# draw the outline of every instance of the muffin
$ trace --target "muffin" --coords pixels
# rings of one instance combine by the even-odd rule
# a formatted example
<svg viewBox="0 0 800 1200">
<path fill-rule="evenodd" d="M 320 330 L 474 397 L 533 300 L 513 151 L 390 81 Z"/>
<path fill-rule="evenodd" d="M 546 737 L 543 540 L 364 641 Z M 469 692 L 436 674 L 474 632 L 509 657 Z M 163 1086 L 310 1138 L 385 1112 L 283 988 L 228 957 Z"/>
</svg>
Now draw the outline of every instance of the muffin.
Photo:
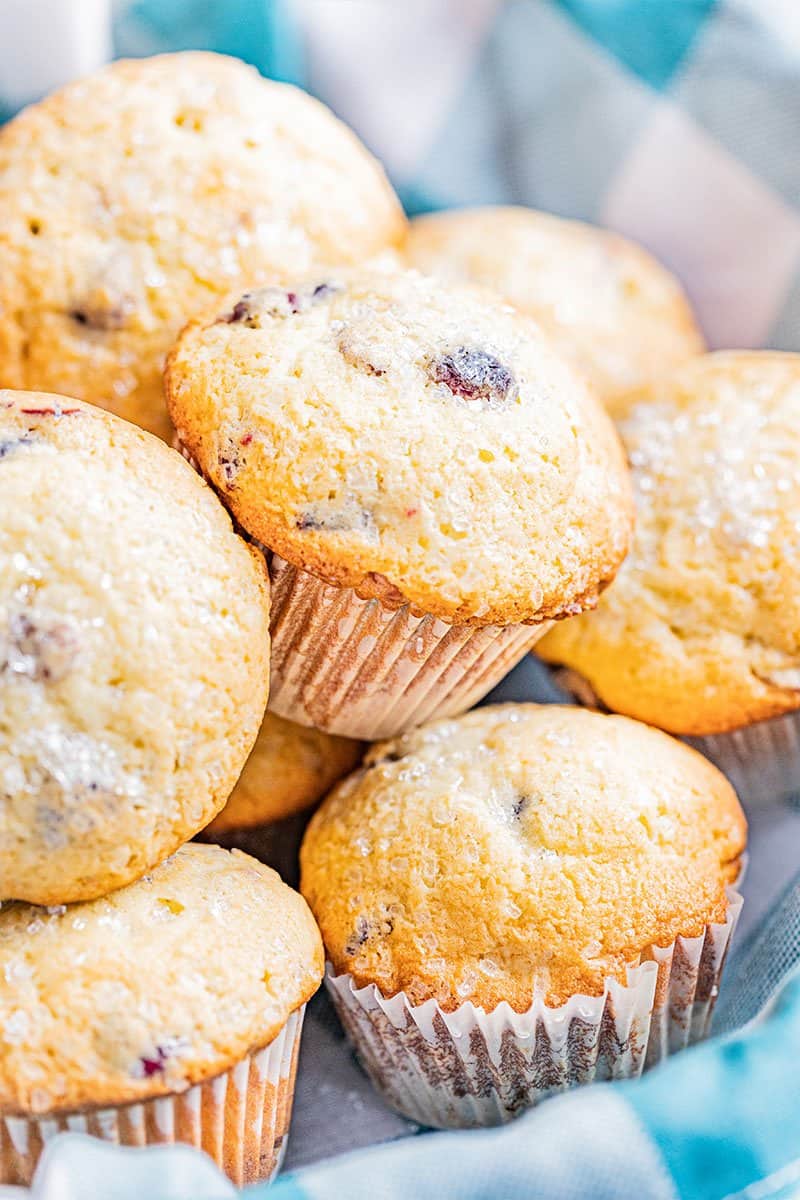
<svg viewBox="0 0 800 1200">
<path fill-rule="evenodd" d="M 289 720 L 369 741 L 471 706 L 531 647 L 550 621 L 592 606 L 619 566 L 628 544 L 632 514 L 628 479 L 617 437 L 605 413 L 530 321 L 478 289 L 448 288 L 415 272 L 364 269 L 331 278 L 312 277 L 285 291 L 270 287 L 246 293 L 187 326 L 169 357 L 165 376 L 168 405 L 181 442 L 249 536 L 268 548 L 273 589 L 271 709 Z"/>
<path fill-rule="evenodd" d="M 294 724 L 267 712 L 254 747 L 241 775 L 225 806 L 202 833 L 202 839 L 245 850 L 279 870 L 285 880 L 294 884 L 297 872 L 297 855 L 310 808 L 345 774 L 356 766 L 363 754 L 362 743 L 348 739 L 335 737 L 318 730 Z"/>
<path fill-rule="evenodd" d="M 633 473 L 638 519 L 632 551 L 616 582 L 593 616 L 557 626 L 537 650 L 549 661 L 570 668 L 569 684 L 582 698 L 692 739 L 728 774 L 745 801 L 782 797 L 800 789 L 800 356 L 765 352 L 726 352 L 701 357 L 628 399 L 619 425 Z"/>
<path fill-rule="evenodd" d="M 662 733 L 627 719 L 567 707 L 526 705 L 486 706 L 456 720 L 441 721 L 370 749 L 364 767 L 335 788 L 311 821 L 301 852 L 302 891 L 319 923 L 330 964 L 327 981 L 340 1015 L 377 1087 L 394 1107 L 421 1123 L 442 1127 L 502 1122 L 548 1092 L 594 1079 L 627 1077 L 706 1031 L 728 942 L 741 902 L 728 886 L 737 878 L 746 835 L 745 820 L 730 784 L 704 757 Z"/>
<path fill-rule="evenodd" d="M 45 1141 L 68 1128 L 126 1145 L 184 1141 L 204 1150 L 240 1185 L 270 1176 L 277 1170 L 288 1131 L 304 1005 L 319 986 L 324 962 L 319 934 L 306 904 L 269 869 L 244 854 L 210 846 L 187 845 L 146 877 L 103 899 L 48 910 L 15 903 L 0 910 L 0 1106 L 0 1182 L 29 1183 Z"/>
<path fill-rule="evenodd" d="M 268 690 L 269 594 L 263 558 L 234 533 L 228 513 L 182 458 L 157 439 L 98 408 L 55 395 L 0 391 L 0 746 L 0 898 L 52 905 L 97 897 L 142 875 L 210 821 L 227 799 L 257 736 Z"/>
<path fill-rule="evenodd" d="M 609 231 L 522 207 L 487 207 L 422 216 L 411 223 L 404 256 L 410 265 L 453 281 L 471 281 L 488 286 L 520 310 L 534 316 L 562 353 L 585 375 L 594 391 L 613 413 L 620 397 L 660 372 L 667 371 L 704 349 L 702 336 L 678 280 L 640 246 Z"/>
<path fill-rule="evenodd" d="M 184 53 L 116 63 L 28 108 L 0 133 L 0 386 L 61 391 L 92 401 L 166 438 L 170 433 L 160 384 L 164 356 L 185 318 L 247 280 L 261 281 L 340 263 L 357 263 L 398 242 L 406 221 L 382 170 L 350 131 L 321 104 L 291 86 L 266 80 L 239 60 L 206 53 Z"/>
</svg>

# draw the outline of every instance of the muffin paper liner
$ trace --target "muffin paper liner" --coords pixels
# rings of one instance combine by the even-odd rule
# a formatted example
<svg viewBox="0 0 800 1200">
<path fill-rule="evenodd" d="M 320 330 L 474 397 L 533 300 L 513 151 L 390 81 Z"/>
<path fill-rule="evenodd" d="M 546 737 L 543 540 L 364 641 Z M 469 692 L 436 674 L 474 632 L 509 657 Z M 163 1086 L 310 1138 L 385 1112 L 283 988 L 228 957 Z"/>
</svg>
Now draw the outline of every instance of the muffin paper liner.
<svg viewBox="0 0 800 1200">
<path fill-rule="evenodd" d="M 800 710 L 724 733 L 680 739 L 704 755 L 726 775 L 740 799 L 749 807 L 800 798 Z M 589 684 L 579 673 L 567 668 L 550 668 L 550 676 L 553 684 L 565 693 L 566 697 L 586 707 L 605 710 Z"/>
<path fill-rule="evenodd" d="M 374 984 L 357 989 L 350 974 L 336 976 L 329 963 L 325 981 L 343 1024 L 376 1088 L 393 1108 L 419 1124 L 441 1128 L 488 1126 L 504 1123 L 548 1095 L 583 1083 L 636 1077 L 668 1055 L 707 1036 L 729 943 L 741 909 L 742 897 L 729 887 L 727 921 L 709 925 L 699 937 L 679 937 L 667 948 L 651 946 L 642 954 L 640 963 L 628 969 L 627 985 L 608 979 L 602 996 L 575 995 L 559 1008 L 549 1008 L 538 998 L 526 1013 L 517 1013 L 504 1001 L 489 1013 L 467 1001 L 453 1012 L 446 1012 L 432 999 L 415 1006 L 403 992 L 386 999 Z"/>
<path fill-rule="evenodd" d="M 389 737 L 432 719 L 460 714 L 479 701 L 524 655 L 552 624 L 475 627 L 449 624 L 432 616 L 415 616 L 408 605 L 392 610 L 376 599 L 362 600 L 353 589 L 333 586 L 271 554 L 269 564 L 272 587 L 272 639 L 270 709 L 286 719 L 337 734 L 372 741 Z"/>
<path fill-rule="evenodd" d="M 183 1092 L 115 1107 L 76 1110 L 51 1116 L 0 1116 L 0 1183 L 29 1184 L 46 1141 L 65 1131 L 81 1132 L 125 1146 L 184 1143 L 205 1151 L 237 1186 L 272 1178 L 278 1172 L 285 1150 L 291 1115 L 301 1031 L 305 1006 L 292 1013 L 283 1029 L 269 1045 L 254 1052 L 221 1075 L 188 1088 Z"/>
<path fill-rule="evenodd" d="M 746 805 L 753 806 L 800 797 L 800 712 L 794 712 L 725 733 L 684 739 L 708 758 L 727 776 L 740 798 Z"/>
</svg>

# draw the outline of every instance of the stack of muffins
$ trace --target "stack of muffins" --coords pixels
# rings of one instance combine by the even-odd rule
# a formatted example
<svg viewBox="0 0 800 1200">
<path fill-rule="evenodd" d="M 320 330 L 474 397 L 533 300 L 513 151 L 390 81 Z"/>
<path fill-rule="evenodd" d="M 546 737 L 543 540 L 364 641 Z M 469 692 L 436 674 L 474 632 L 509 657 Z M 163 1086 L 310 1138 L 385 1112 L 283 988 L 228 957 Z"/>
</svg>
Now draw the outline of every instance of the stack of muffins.
<svg viewBox="0 0 800 1200">
<path fill-rule="evenodd" d="M 746 824 L 728 773 L 748 801 L 798 784 L 800 701 L 800 364 L 789 354 L 707 354 L 681 287 L 642 250 L 599 230 L 514 208 L 406 220 L 378 164 L 322 105 L 227 58 L 191 53 L 115 65 L 24 112 L 0 133 L 0 817 L 0 1007 L 0 1181 L 28 1181 L 46 1139 L 67 1128 L 132 1144 L 185 1141 L 207 1150 L 238 1184 L 273 1175 L 286 1142 L 304 1006 L 324 976 L 341 1018 L 377 1088 L 397 1110 L 432 1127 L 483 1125 L 506 1120 L 555 1090 L 596 1079 L 629 1077 L 706 1033 L 736 917 Z M 581 704 L 473 707 L 534 645 Z M 291 889 L 308 810 L 327 793 L 300 851 L 302 897 Z M 694 738 L 705 756 L 667 734 Z"/>
</svg>

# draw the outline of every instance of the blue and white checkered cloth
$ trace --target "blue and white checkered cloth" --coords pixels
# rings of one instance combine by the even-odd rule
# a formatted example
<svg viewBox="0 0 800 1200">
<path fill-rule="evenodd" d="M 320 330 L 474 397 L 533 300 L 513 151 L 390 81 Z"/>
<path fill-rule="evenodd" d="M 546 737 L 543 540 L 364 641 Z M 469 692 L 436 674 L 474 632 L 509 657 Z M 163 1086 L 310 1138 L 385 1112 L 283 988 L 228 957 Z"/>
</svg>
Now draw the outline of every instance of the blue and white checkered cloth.
<svg viewBox="0 0 800 1200">
<path fill-rule="evenodd" d="M 214 48 L 240 55 L 271 76 L 301 83 L 334 107 L 384 160 L 409 210 L 492 202 L 523 203 L 610 226 L 643 242 L 684 280 L 711 346 L 764 346 L 800 350 L 800 0 L 370 0 L 136 0 L 117 5 L 116 52 L 136 55 L 188 47 Z M 410 1137 L 303 1168 L 274 1184 L 269 1200 L 518 1200 L 785 1200 L 800 1196 L 800 879 L 800 814 L 787 809 L 758 814 L 753 829 L 748 931 L 732 953 L 712 1041 L 675 1057 L 639 1082 L 591 1087 L 553 1099 L 501 1130 Z M 135 1195 L 200 1196 L 201 1183 L 160 1157 L 151 1176 L 136 1175 Z M 506 685 L 504 695 L 525 698 L 525 672 Z M 231 1191 L 220 1178 L 201 1195 L 222 1197 Z M 350 1092 L 335 1095 L 342 1123 Z M 74 1195 L 62 1178 L 62 1200 Z"/>
<path fill-rule="evenodd" d="M 243 56 L 271 75 L 301 83 L 334 107 L 385 162 L 410 211 L 478 203 L 522 203 L 607 225 L 644 243 L 684 280 L 711 345 L 800 347 L 800 3 L 796 0 L 406 0 L 400 5 L 387 0 L 237 0 L 215 5 L 199 0 L 134 0 L 117 21 L 118 51 L 135 54 L 187 46 L 213 46 Z"/>
</svg>

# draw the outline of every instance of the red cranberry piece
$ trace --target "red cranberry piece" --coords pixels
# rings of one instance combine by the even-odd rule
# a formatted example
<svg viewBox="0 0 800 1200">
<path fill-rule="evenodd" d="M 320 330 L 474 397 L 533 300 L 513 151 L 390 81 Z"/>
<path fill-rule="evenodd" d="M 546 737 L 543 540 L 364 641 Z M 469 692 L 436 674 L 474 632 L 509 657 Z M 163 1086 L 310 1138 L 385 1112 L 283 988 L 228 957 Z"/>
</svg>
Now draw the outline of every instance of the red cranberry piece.
<svg viewBox="0 0 800 1200">
<path fill-rule="evenodd" d="M 169 1061 L 174 1058 L 179 1057 L 188 1048 L 188 1043 L 185 1038 L 177 1037 L 169 1037 L 155 1046 L 153 1053 L 142 1056 L 137 1060 L 138 1070 L 134 1069 L 134 1074 L 138 1074 L 146 1079 L 164 1071 Z"/>
<path fill-rule="evenodd" d="M 139 1061 L 141 1065 L 143 1076 L 148 1078 L 162 1071 L 164 1067 L 166 1059 L 162 1056 L 160 1051 L 156 1051 L 160 1054 L 157 1059 L 151 1058 L 141 1058 Z"/>
<path fill-rule="evenodd" d="M 217 460 L 222 476 L 222 483 L 226 490 L 233 490 L 236 486 L 236 479 L 244 465 L 246 457 L 246 449 L 253 441 L 253 433 L 248 431 L 243 434 L 230 435 L 224 438 L 218 451 Z"/>
<path fill-rule="evenodd" d="M 223 319 L 228 323 L 236 323 L 245 322 L 250 315 L 250 298 L 248 293 L 243 298 L 237 302 L 231 312 Z"/>
<path fill-rule="evenodd" d="M 230 490 L 235 487 L 235 481 L 241 466 L 240 459 L 237 453 L 233 450 L 228 449 L 219 453 L 218 458 L 218 463 L 222 473 L 224 485 L 226 489 Z"/>
<path fill-rule="evenodd" d="M 480 400 L 489 407 L 501 407 L 507 400 L 515 382 L 512 372 L 493 355 L 482 349 L 460 346 L 430 362 L 428 369 L 430 376 L 436 383 L 443 384 L 454 394 L 466 400 Z"/>
<path fill-rule="evenodd" d="M 71 622 L 36 616 L 28 612 L 16 612 L 9 619 L 9 637 L 5 660 L 0 659 L 0 671 L 7 670 L 16 675 L 26 676 L 34 681 L 53 682 L 62 679 L 71 671 L 80 650 L 80 642 L 77 629 Z"/>
<path fill-rule="evenodd" d="M 352 504 L 346 504 L 341 508 L 335 508 L 327 504 L 310 508 L 299 515 L 295 523 L 296 528 L 302 531 L 352 532 L 359 531 L 372 535 L 376 533 L 375 523 L 371 513 Z"/>
<path fill-rule="evenodd" d="M 251 328 L 258 328 L 262 317 L 285 317 L 304 312 L 314 305 L 327 299 L 340 289 L 335 284 L 321 283 L 312 288 L 285 291 L 277 287 L 269 286 L 245 293 L 229 313 L 219 319 L 227 324 L 239 323 Z"/>
</svg>

